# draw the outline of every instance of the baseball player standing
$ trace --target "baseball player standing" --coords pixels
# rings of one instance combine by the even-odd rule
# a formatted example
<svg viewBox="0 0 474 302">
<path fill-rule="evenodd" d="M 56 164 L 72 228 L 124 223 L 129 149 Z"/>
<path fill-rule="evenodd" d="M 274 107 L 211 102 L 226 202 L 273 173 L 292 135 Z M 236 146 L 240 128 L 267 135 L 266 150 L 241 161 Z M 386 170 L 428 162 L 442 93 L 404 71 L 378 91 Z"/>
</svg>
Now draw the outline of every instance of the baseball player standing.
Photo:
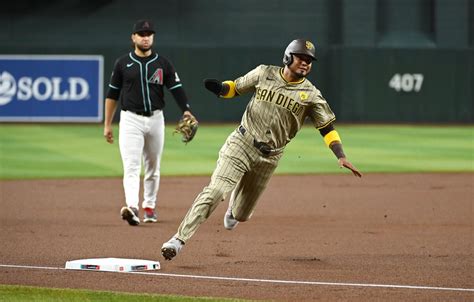
<svg viewBox="0 0 474 302">
<path fill-rule="evenodd" d="M 171 62 L 152 50 L 155 32 L 152 22 L 147 20 L 139 20 L 134 25 L 131 37 L 134 46 L 134 50 L 116 60 L 105 101 L 104 137 L 108 143 L 113 143 L 114 139 L 112 126 L 112 122 L 117 106 L 117 100 L 120 100 L 121 107 L 119 129 L 119 146 L 124 170 L 123 183 L 126 206 L 121 209 L 121 217 L 133 226 L 140 224 L 139 213 L 139 194 L 141 165 L 143 160 L 144 172 L 144 187 L 142 207 L 144 211 L 144 222 L 157 222 L 157 215 L 155 210 L 160 178 L 160 164 L 164 142 L 164 122 L 163 109 L 165 105 L 163 89 L 164 85 L 170 91 L 184 115 L 192 116 L 186 95 L 181 82 Z"/>
<path fill-rule="evenodd" d="M 220 97 L 229 98 L 252 91 L 253 95 L 245 111 L 240 126 L 227 139 L 220 151 L 218 161 L 210 182 L 197 197 L 181 223 L 176 234 L 168 241 L 163 244 L 161 251 L 165 259 L 170 260 L 177 255 L 184 245 L 193 235 L 201 224 L 208 218 L 218 205 L 231 192 L 229 206 L 224 217 L 224 227 L 228 230 L 234 229 L 239 222 L 244 222 L 250 218 L 258 200 L 276 168 L 286 146 L 301 128 L 306 118 L 310 118 L 315 128 L 319 130 L 325 142 L 337 158 L 340 166 L 349 169 L 356 177 L 362 177 L 361 172 L 347 160 L 343 150 L 340 137 L 334 127 L 335 116 L 321 93 L 306 77 L 311 70 L 313 60 L 316 60 L 314 44 L 309 41 L 298 39 L 291 42 L 285 50 L 283 59 L 284 67 L 261 65 L 234 81 L 223 82 L 213 79 L 204 80 L 206 88 Z"/>
</svg>

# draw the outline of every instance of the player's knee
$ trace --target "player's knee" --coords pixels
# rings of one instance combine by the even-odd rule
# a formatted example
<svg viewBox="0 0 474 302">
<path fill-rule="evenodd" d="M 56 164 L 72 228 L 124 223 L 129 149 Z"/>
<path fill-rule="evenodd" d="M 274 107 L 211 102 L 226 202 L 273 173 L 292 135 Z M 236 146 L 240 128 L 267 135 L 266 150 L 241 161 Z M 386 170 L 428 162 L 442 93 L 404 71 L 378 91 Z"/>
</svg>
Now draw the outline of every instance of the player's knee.
<svg viewBox="0 0 474 302">
<path fill-rule="evenodd" d="M 203 193 L 208 195 L 208 199 L 211 200 L 213 200 L 215 202 L 220 202 L 224 200 L 225 198 L 225 192 L 222 190 L 218 188 L 210 187 L 206 187 L 203 192 Z"/>
</svg>

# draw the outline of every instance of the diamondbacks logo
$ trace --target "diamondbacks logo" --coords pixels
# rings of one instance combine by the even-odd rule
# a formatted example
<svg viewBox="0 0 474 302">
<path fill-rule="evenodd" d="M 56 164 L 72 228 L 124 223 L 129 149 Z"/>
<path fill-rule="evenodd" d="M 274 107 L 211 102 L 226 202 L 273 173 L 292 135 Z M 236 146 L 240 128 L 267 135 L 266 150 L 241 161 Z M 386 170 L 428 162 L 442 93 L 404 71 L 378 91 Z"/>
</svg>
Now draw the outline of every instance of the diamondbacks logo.
<svg viewBox="0 0 474 302">
<path fill-rule="evenodd" d="M 163 84 L 163 70 L 162 68 L 158 68 L 153 74 L 150 78 L 148 82 L 154 84 L 164 85 Z"/>
<path fill-rule="evenodd" d="M 314 48 L 314 46 L 312 42 L 308 41 L 307 42 L 306 40 L 305 45 L 308 50 L 313 50 Z"/>
</svg>

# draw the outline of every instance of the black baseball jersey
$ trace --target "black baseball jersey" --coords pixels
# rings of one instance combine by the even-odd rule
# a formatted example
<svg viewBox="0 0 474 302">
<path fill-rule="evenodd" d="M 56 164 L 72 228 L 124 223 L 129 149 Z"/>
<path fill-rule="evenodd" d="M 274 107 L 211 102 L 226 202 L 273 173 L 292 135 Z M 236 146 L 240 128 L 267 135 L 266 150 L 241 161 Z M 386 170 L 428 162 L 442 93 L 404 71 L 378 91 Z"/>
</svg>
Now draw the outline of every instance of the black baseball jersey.
<svg viewBox="0 0 474 302">
<path fill-rule="evenodd" d="M 182 86 L 179 78 L 173 66 L 170 61 L 154 52 L 149 57 L 139 57 L 133 52 L 119 58 L 115 63 L 114 69 L 111 78 L 107 98 L 119 100 L 123 110 L 127 110 L 135 112 L 150 112 L 159 109 L 163 109 L 165 105 L 163 86 L 165 86 L 171 91 Z"/>
</svg>

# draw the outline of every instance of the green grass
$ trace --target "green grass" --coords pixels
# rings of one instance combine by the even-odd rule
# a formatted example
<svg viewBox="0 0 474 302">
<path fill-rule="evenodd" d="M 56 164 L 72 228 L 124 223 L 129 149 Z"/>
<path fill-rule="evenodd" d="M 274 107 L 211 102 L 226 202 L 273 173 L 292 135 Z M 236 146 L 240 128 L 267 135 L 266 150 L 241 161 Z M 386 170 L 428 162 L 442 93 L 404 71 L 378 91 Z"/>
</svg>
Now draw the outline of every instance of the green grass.
<svg viewBox="0 0 474 302">
<path fill-rule="evenodd" d="M 122 166 L 117 142 L 112 145 L 107 144 L 102 136 L 102 125 L 68 125 L 34 124 L 29 125 L 1 124 L 0 129 L 0 179 L 53 178 L 98 177 L 120 177 L 122 173 Z M 346 153 L 351 161 L 364 173 L 377 172 L 399 173 L 404 172 L 474 172 L 474 126 L 423 126 L 401 125 L 338 125 L 337 129 L 341 135 Z M 172 136 L 173 126 L 167 126 L 165 149 L 162 164 L 162 175 L 209 175 L 213 171 L 218 152 L 229 133 L 234 130 L 235 125 L 201 125 L 195 140 L 187 145 L 181 143 L 179 135 Z M 224 299 L 126 294 L 110 292 L 0 285 L 0 301 L 197 301 L 220 301 Z M 305 126 L 287 148 L 276 173 L 294 174 L 309 173 L 349 173 L 339 169 L 333 154 L 324 144 L 318 132 L 311 127 Z M 115 124 L 115 135 L 118 136 L 118 128 Z"/>
<path fill-rule="evenodd" d="M 0 128 L 0 179 L 59 178 L 90 177 L 120 177 L 122 173 L 122 165 L 117 142 L 118 126 L 114 126 L 116 142 L 111 145 L 106 143 L 102 136 L 103 127 L 99 124 L 71 125 L 37 124 L 26 125 L 2 124 Z M 343 141 L 345 151 L 350 161 L 364 173 L 377 172 L 399 173 L 404 172 L 474 172 L 474 126 L 424 126 L 402 125 L 338 125 L 337 128 Z M 210 175 L 214 169 L 218 152 L 229 133 L 234 130 L 236 125 L 201 125 L 195 140 L 185 146 L 178 135 L 172 135 L 173 129 L 171 124 L 166 129 L 165 149 L 162 162 L 162 175 Z M 276 174 L 337 173 L 348 173 L 339 169 L 334 155 L 324 144 L 318 132 L 310 126 L 305 126 L 288 146 L 277 170 Z"/>
<path fill-rule="evenodd" d="M 84 302 L 105 301 L 112 302 L 116 301 L 125 302 L 154 302 L 158 301 L 163 302 L 214 301 L 250 301 L 248 300 L 244 300 L 216 298 L 174 296 L 170 296 L 150 294 L 136 294 L 100 291 L 79 290 L 67 289 L 53 289 L 36 287 L 24 286 L 0 285 L 0 301 L 19 302 L 27 301 L 44 302 L 58 302 L 62 301 L 66 302 Z"/>
</svg>

